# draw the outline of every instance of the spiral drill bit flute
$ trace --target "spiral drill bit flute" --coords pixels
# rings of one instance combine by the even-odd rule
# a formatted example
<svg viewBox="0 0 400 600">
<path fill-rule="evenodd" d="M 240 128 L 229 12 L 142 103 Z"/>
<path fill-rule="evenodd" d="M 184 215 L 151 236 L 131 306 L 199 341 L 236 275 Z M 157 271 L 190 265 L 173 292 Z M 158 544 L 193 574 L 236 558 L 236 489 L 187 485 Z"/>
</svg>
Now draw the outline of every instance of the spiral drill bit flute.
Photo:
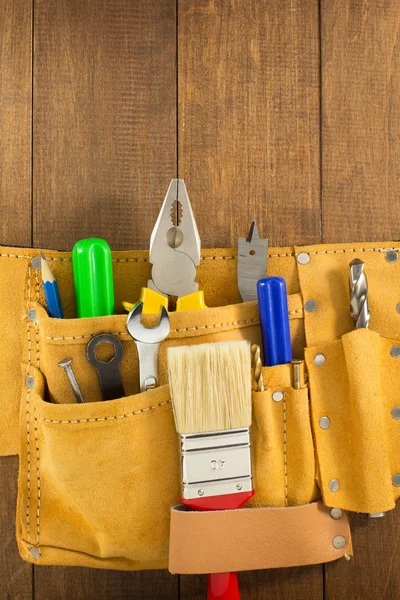
<svg viewBox="0 0 400 600">
<path fill-rule="evenodd" d="M 350 277 L 349 281 L 350 285 L 350 312 L 355 324 L 356 329 L 369 327 L 370 313 L 368 302 L 368 285 L 366 276 L 364 270 L 364 262 L 359 259 L 354 259 L 350 264 Z"/>
<path fill-rule="evenodd" d="M 369 327 L 370 317 L 370 312 L 368 302 L 368 284 L 364 269 L 364 262 L 359 259 L 354 259 L 350 264 L 350 276 L 349 280 L 350 286 L 350 312 L 355 324 L 356 329 Z M 377 518 L 385 516 L 383 512 L 369 513 L 370 518 Z"/>
</svg>

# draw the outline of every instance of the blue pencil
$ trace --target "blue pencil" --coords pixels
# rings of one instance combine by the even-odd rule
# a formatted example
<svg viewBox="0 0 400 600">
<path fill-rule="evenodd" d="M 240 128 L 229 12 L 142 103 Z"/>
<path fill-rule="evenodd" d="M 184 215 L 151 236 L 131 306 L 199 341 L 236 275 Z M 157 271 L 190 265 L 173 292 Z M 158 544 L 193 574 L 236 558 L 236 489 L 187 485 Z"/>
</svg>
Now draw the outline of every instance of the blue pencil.
<svg viewBox="0 0 400 600">
<path fill-rule="evenodd" d="M 58 318 L 64 318 L 60 297 L 57 282 L 42 251 L 41 259 L 42 283 L 46 299 L 48 312 L 51 317 Z"/>
</svg>

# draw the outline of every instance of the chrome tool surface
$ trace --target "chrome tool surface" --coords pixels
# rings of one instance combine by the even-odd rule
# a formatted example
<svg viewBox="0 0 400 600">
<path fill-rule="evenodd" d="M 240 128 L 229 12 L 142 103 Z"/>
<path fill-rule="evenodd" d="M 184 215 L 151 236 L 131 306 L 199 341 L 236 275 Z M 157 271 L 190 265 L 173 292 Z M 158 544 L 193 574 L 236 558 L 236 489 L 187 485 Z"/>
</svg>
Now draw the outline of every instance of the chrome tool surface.
<svg viewBox="0 0 400 600">
<path fill-rule="evenodd" d="M 72 361 L 72 358 L 66 358 L 59 362 L 58 365 L 63 368 L 69 381 L 75 397 L 78 403 L 84 403 L 85 401 L 82 394 L 78 383 L 74 373 L 71 365 Z"/>
<path fill-rule="evenodd" d="M 143 303 L 140 302 L 131 310 L 127 317 L 126 326 L 128 332 L 134 340 L 137 347 L 139 362 L 139 369 L 140 391 L 146 391 L 158 387 L 159 383 L 158 366 L 158 357 L 161 342 L 169 336 L 170 328 L 170 321 L 166 308 L 162 306 L 158 325 L 152 328 L 144 326 L 141 322 Z"/>
<path fill-rule="evenodd" d="M 354 259 L 350 264 L 350 275 L 349 279 L 350 291 L 350 312 L 355 324 L 356 329 L 369 327 L 370 317 L 370 312 L 368 302 L 368 284 L 364 268 L 364 262 L 359 259 Z"/>
<path fill-rule="evenodd" d="M 254 220 L 251 224 L 247 238 L 238 238 L 238 266 L 237 270 L 238 284 L 239 291 L 243 302 L 257 300 L 257 281 L 265 277 L 267 268 L 268 248 L 268 239 L 264 239 L 259 237 L 256 221 Z"/>
<path fill-rule="evenodd" d="M 150 250 L 149 259 L 152 264 L 152 277 L 147 284 L 149 288 L 162 294 L 181 297 L 198 291 L 198 285 L 195 281 L 196 275 L 196 268 L 200 263 L 200 239 L 185 184 L 183 179 L 172 179 L 150 239 Z"/>
</svg>

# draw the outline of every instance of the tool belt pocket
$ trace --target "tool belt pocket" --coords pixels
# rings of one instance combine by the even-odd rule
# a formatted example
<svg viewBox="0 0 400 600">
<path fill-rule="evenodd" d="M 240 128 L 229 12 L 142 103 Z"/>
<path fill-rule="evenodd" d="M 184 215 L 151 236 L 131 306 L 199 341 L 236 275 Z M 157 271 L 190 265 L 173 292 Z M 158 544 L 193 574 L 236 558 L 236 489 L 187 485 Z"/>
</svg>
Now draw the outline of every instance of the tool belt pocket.
<svg viewBox="0 0 400 600">
<path fill-rule="evenodd" d="M 80 404 L 54 404 L 44 401 L 45 389 L 44 379 L 39 371 L 34 370 L 35 385 L 25 396 L 20 423 L 21 443 L 21 464 L 19 482 L 18 515 L 18 543 L 21 554 L 25 559 L 43 564 L 81 565 L 104 568 L 127 569 L 165 568 L 167 559 L 169 507 L 176 502 L 180 490 L 179 460 L 168 386 L 118 400 Z"/>
<path fill-rule="evenodd" d="M 315 480 L 315 465 L 308 392 L 306 384 L 299 390 L 292 388 L 292 371 L 290 363 L 273 367 L 263 367 L 264 392 L 253 391 L 253 419 L 251 429 L 251 443 L 254 487 L 256 492 L 244 508 L 236 510 L 194 512 L 184 505 L 172 507 L 169 552 L 169 569 L 171 573 L 189 574 L 240 571 L 256 569 L 278 568 L 327 562 L 352 552 L 349 524 L 345 513 L 331 515 L 329 510 L 320 502 L 315 502 L 321 496 Z"/>
<path fill-rule="evenodd" d="M 290 364 L 271 367 L 263 367 L 263 377 L 265 389 L 263 392 L 253 392 L 253 421 L 251 430 L 252 458 L 256 493 L 247 506 L 263 507 L 268 506 L 278 507 L 302 505 L 311 502 L 320 496 L 315 480 L 315 465 L 307 385 L 298 390 L 291 388 L 292 369 Z"/>
<path fill-rule="evenodd" d="M 400 456 L 398 450 L 400 443 L 400 358 L 400 348 L 398 342 L 381 337 L 378 333 L 365 329 L 359 329 L 342 336 L 340 340 L 306 350 L 306 361 L 309 374 L 312 418 L 317 466 L 317 477 L 325 505 L 353 511 L 369 513 L 383 512 L 394 508 L 395 500 L 400 494 Z"/>
</svg>

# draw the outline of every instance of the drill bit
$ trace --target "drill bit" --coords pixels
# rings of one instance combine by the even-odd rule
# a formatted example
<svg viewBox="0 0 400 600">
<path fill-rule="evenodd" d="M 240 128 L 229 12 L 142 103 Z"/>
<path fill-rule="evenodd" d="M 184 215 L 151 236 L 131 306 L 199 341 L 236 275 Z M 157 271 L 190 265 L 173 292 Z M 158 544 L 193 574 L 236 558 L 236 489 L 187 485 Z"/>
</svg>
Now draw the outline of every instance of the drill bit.
<svg viewBox="0 0 400 600">
<path fill-rule="evenodd" d="M 368 284 L 364 269 L 364 262 L 359 259 L 354 259 L 350 264 L 350 304 L 350 312 L 355 324 L 356 329 L 369 327 L 370 316 L 370 312 L 368 304 Z M 369 513 L 369 518 L 377 518 L 384 517 L 384 512 L 377 512 L 375 513 Z"/>
<path fill-rule="evenodd" d="M 364 262 L 359 259 L 354 259 L 350 264 L 350 276 L 349 280 L 350 286 L 350 312 L 355 324 L 356 329 L 369 327 L 370 313 L 368 302 L 368 285 L 366 276 L 364 270 Z"/>
<path fill-rule="evenodd" d="M 264 391 L 264 387 L 262 371 L 262 364 L 260 352 L 260 346 L 255 344 L 251 346 L 252 361 L 252 365 L 254 372 L 254 377 L 256 385 L 256 391 Z"/>
</svg>

